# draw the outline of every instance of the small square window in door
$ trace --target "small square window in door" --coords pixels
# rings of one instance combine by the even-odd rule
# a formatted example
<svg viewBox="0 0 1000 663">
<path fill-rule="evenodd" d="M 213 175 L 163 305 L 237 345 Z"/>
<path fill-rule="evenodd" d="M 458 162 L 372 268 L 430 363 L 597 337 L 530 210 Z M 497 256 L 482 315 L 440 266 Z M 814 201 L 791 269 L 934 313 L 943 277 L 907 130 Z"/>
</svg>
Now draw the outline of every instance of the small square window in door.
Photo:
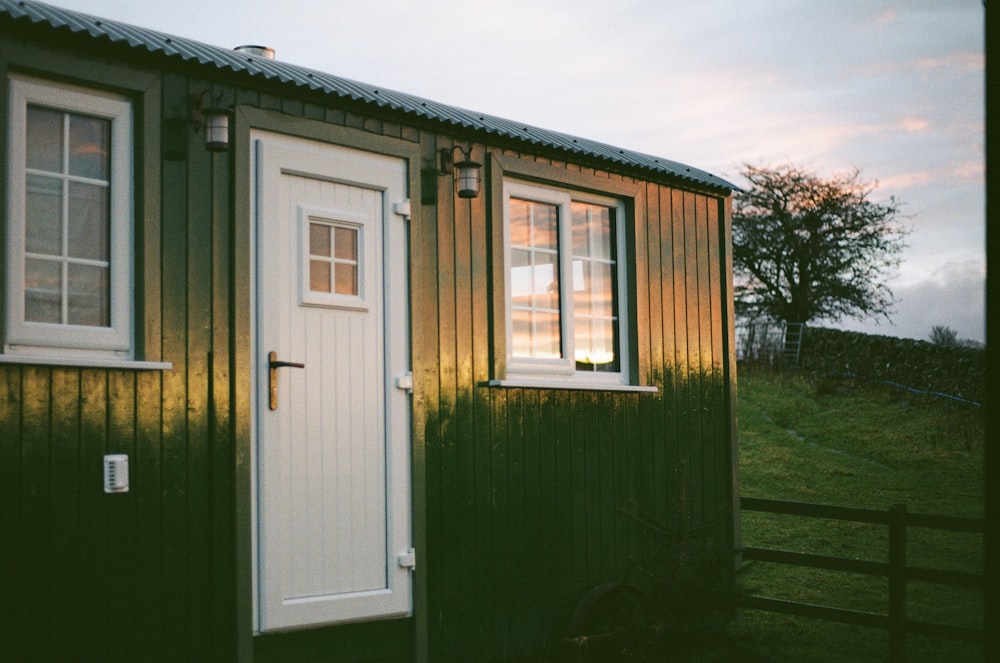
<svg viewBox="0 0 1000 663">
<path fill-rule="evenodd" d="M 307 210 L 301 209 L 300 213 L 301 223 L 301 304 L 312 306 L 324 306 L 368 310 L 365 282 L 365 221 L 343 217 L 350 216 L 332 211 Z"/>
<path fill-rule="evenodd" d="M 309 292 L 353 296 L 359 296 L 359 282 L 358 278 L 359 252 L 358 240 L 360 233 L 358 228 L 311 221 L 309 229 Z"/>
</svg>

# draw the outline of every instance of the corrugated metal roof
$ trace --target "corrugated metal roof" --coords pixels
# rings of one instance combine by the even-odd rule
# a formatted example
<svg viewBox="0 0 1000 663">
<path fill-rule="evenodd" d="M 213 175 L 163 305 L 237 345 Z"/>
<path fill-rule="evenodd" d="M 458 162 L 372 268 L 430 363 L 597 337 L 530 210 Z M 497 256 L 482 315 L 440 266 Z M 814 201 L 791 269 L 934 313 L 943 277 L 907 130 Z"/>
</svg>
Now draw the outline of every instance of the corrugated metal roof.
<svg viewBox="0 0 1000 663">
<path fill-rule="evenodd" d="M 368 104 L 474 132 L 500 137 L 633 168 L 638 168 L 675 177 L 724 192 L 736 189 L 734 185 L 709 173 L 681 163 L 485 114 L 453 107 L 415 96 L 381 88 L 275 60 L 249 55 L 232 50 L 51 6 L 43 3 L 25 0 L 0 0 L 0 17 L 6 15 L 16 21 L 26 21 L 76 33 L 175 59 L 211 67 L 245 73 L 252 77 L 312 90 L 361 103 Z"/>
</svg>

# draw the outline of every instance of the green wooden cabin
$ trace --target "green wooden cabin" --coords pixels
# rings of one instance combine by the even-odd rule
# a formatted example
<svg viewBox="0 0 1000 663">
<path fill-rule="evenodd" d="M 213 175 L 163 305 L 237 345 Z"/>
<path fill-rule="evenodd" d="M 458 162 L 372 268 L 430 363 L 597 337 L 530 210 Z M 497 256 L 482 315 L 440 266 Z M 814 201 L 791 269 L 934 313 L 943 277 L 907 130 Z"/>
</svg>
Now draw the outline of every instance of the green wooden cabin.
<svg viewBox="0 0 1000 663">
<path fill-rule="evenodd" d="M 5 660 L 252 661 L 534 661 L 566 649 L 573 611 L 592 588 L 608 582 L 650 586 L 648 571 L 676 576 L 679 562 L 661 549 L 693 543 L 718 554 L 695 569 L 722 584 L 732 583 L 736 524 L 735 375 L 730 254 L 731 184 L 693 167 L 343 79 L 270 58 L 266 50 L 220 48 L 26 1 L 0 0 L 0 170 L 3 182 L 0 323 L 0 655 Z"/>
</svg>

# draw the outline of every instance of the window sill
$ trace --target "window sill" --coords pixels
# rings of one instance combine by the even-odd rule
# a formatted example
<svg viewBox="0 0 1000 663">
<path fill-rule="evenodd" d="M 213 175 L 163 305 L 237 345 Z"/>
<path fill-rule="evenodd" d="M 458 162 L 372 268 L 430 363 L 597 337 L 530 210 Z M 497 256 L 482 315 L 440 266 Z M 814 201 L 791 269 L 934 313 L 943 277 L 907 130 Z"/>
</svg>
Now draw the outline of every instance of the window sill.
<svg viewBox="0 0 1000 663">
<path fill-rule="evenodd" d="M 512 378 L 514 379 L 490 380 L 485 384 L 490 387 L 513 388 L 531 388 L 577 390 L 649 393 L 658 393 L 659 389 L 655 386 L 633 385 L 609 383 L 581 382 L 525 378 Z"/>
<path fill-rule="evenodd" d="M 38 365 L 106 369 L 155 370 L 173 370 L 172 362 L 163 362 L 132 360 L 107 359 L 78 357 L 61 357 L 38 355 L 6 355 L 0 354 L 0 364 Z"/>
</svg>

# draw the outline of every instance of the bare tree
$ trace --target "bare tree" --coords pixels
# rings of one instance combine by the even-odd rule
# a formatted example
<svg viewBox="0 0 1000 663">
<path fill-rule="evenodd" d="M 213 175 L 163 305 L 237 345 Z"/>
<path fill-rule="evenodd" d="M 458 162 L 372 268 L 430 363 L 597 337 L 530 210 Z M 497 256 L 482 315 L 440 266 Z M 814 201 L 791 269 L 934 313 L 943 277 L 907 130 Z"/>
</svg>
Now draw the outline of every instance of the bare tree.
<svg viewBox="0 0 1000 663">
<path fill-rule="evenodd" d="M 959 342 L 956 330 L 946 326 L 934 325 L 929 335 L 929 341 L 934 344 L 947 347 L 958 346 Z"/>
<path fill-rule="evenodd" d="M 900 203 L 894 196 L 879 204 L 869 198 L 877 185 L 861 181 L 859 170 L 826 179 L 794 166 L 760 167 L 745 164 L 741 173 L 751 186 L 735 198 L 733 224 L 733 253 L 736 282 L 735 294 L 738 311 L 747 316 L 763 316 L 795 323 L 824 319 L 834 321 L 846 316 L 859 319 L 889 317 L 894 299 L 885 281 L 888 270 L 898 265 L 907 231 L 900 223 Z"/>
</svg>

